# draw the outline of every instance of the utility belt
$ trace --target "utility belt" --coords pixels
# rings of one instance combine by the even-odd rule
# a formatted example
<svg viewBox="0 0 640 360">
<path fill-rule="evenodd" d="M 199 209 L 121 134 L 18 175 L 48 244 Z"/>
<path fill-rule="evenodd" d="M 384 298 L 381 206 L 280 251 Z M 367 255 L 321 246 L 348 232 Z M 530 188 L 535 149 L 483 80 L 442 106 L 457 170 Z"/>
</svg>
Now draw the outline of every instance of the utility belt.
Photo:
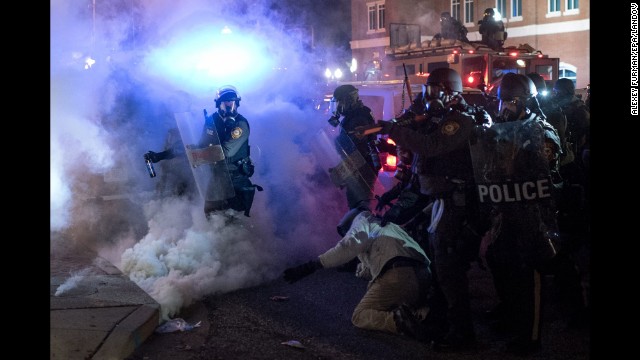
<svg viewBox="0 0 640 360">
<path fill-rule="evenodd" d="M 386 263 L 381 270 L 379 276 L 381 276 L 387 271 L 394 268 L 407 267 L 413 267 L 418 270 L 419 268 L 426 265 L 424 262 L 414 259 L 402 256 L 398 256 L 393 258 L 386 262 Z"/>
<path fill-rule="evenodd" d="M 432 182 L 437 185 L 433 187 L 433 190 L 430 195 L 434 198 L 439 199 L 453 199 L 455 206 L 466 206 L 467 196 L 470 191 L 475 191 L 467 181 L 457 178 L 445 176 L 436 181 Z M 430 180 L 435 180 L 435 178 L 431 178 Z"/>
<path fill-rule="evenodd" d="M 255 168 L 250 157 L 246 157 L 244 158 L 230 163 L 229 171 L 233 173 L 234 171 L 244 176 L 250 177 L 254 174 Z"/>
</svg>

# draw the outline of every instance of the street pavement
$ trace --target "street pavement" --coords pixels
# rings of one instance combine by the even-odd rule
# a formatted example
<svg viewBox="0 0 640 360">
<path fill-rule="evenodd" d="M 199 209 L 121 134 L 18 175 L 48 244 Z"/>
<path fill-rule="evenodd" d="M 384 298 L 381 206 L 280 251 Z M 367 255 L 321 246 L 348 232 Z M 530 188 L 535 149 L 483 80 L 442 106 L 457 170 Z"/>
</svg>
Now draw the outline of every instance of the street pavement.
<svg viewBox="0 0 640 360">
<path fill-rule="evenodd" d="M 50 248 L 50 359 L 70 360 L 81 359 L 107 360 L 124 359 L 143 343 L 158 325 L 160 305 L 114 266 L 90 249 L 82 246 L 65 246 L 59 242 Z"/>
<path fill-rule="evenodd" d="M 50 313 L 50 359 L 83 359 L 172 360 L 207 359 L 349 359 L 375 360 L 398 359 L 463 360 L 481 359 L 486 360 L 534 359 L 539 360 L 588 360 L 591 356 L 591 338 L 589 326 L 576 329 L 569 328 L 561 308 L 551 301 L 545 309 L 543 327 L 542 350 L 527 357 L 512 356 L 504 352 L 506 337 L 492 331 L 483 314 L 497 303 L 489 272 L 474 263 L 469 273 L 474 317 L 479 345 L 476 351 L 449 353 L 436 352 L 430 346 L 407 337 L 355 328 L 350 321 L 352 311 L 366 289 L 366 282 L 350 273 L 328 269 L 320 270 L 292 285 L 279 278 L 258 286 L 223 294 L 212 294 L 184 309 L 177 315 L 192 325 L 199 323 L 198 327 L 185 332 L 154 333 L 159 321 L 159 305 L 110 263 L 90 250 L 80 247 L 66 249 L 56 245 L 56 250 L 51 252 Z M 63 287 L 73 281 L 75 275 L 79 280 L 65 292 Z"/>
</svg>

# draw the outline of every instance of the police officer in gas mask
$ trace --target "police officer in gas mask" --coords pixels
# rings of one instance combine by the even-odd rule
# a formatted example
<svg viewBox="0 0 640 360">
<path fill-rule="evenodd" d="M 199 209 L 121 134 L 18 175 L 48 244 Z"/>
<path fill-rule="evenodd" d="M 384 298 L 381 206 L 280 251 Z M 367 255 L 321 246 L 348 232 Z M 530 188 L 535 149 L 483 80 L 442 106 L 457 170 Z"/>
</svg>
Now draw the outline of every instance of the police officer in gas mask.
<svg viewBox="0 0 640 360">
<path fill-rule="evenodd" d="M 493 206 L 493 228 L 483 240 L 482 248 L 487 250 L 483 255 L 492 273 L 495 288 L 501 303 L 493 313 L 497 315 L 499 328 L 508 329 L 511 336 L 507 344 L 507 351 L 520 355 L 527 355 L 541 348 L 541 274 L 548 266 L 556 254 L 557 226 L 553 197 L 552 171 L 560 154 L 560 140 L 556 130 L 531 108 L 538 103 L 534 99 L 537 93 L 533 80 L 522 74 L 509 73 L 504 76 L 498 89 L 499 111 L 495 125 L 490 129 L 496 136 L 498 145 L 493 152 L 501 161 L 494 162 L 496 167 L 503 166 L 503 171 L 493 171 L 489 183 L 500 184 L 502 189 L 506 189 L 512 184 L 521 183 L 522 187 L 546 184 L 527 195 L 506 200 L 507 190 L 503 197 L 487 204 Z"/>
<path fill-rule="evenodd" d="M 473 186 L 473 172 L 468 143 L 478 128 L 490 123 L 492 118 L 485 112 L 468 105 L 461 95 L 463 90 L 461 77 L 454 69 L 440 68 L 431 72 L 423 88 L 425 113 L 389 121 L 379 121 L 381 134 L 387 134 L 398 145 L 413 152 L 416 156 L 414 168 L 419 180 L 420 193 L 431 197 L 434 201 L 428 235 L 429 256 L 433 259 L 432 267 L 437 285 L 446 300 L 446 326 L 441 337 L 435 340 L 436 349 L 447 350 L 462 350 L 475 346 L 475 333 L 471 315 L 469 288 L 467 273 L 471 261 L 476 258 L 482 229 L 474 228 L 476 221 L 470 214 L 478 214 Z M 404 124 L 413 121 L 427 121 L 431 129 L 419 132 Z"/>
<path fill-rule="evenodd" d="M 235 194 L 232 198 L 216 201 L 205 201 L 204 211 L 207 216 L 216 211 L 230 209 L 243 212 L 245 216 L 249 216 L 256 189 L 262 191 L 262 187 L 252 184 L 249 178 L 254 174 L 254 165 L 250 157 L 250 148 L 249 144 L 250 128 L 248 120 L 238 112 L 241 99 L 236 88 L 231 85 L 224 85 L 217 90 L 215 101 L 217 111 L 209 116 L 205 113 L 205 122 L 199 145 L 203 147 L 219 143 L 222 147 Z M 217 184 L 210 184 L 211 187 Z"/>
<path fill-rule="evenodd" d="M 371 134 L 361 137 L 354 135 L 354 129 L 360 126 L 368 126 L 376 123 L 371 109 L 365 105 L 359 97 L 359 90 L 352 85 L 347 84 L 338 86 L 334 91 L 330 104 L 331 117 L 328 121 L 332 126 L 340 128 L 339 134 L 336 140 L 336 150 L 340 153 L 348 153 L 359 152 L 368 165 L 368 169 L 362 171 L 357 180 L 358 184 L 347 185 L 346 190 L 347 203 L 349 210 L 362 206 L 368 206 L 369 201 L 373 198 L 373 189 L 378 173 L 381 168 L 376 141 L 376 134 Z"/>
</svg>

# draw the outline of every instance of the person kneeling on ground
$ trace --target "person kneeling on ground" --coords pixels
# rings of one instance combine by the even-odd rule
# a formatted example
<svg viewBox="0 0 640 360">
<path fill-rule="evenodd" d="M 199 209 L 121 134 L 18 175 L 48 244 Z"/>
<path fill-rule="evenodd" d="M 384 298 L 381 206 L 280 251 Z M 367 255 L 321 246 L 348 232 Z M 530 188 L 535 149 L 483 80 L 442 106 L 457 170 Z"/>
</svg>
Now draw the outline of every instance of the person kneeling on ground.
<svg viewBox="0 0 640 360">
<path fill-rule="evenodd" d="M 369 280 L 367 290 L 352 314 L 352 324 L 358 328 L 381 331 L 410 336 L 422 341 L 431 340 L 423 323 L 429 311 L 426 300 L 431 283 L 430 261 L 421 247 L 398 224 L 390 223 L 381 227 L 381 219 L 367 209 L 353 208 L 345 214 L 338 229 L 349 229 L 342 232 L 342 239 L 333 247 L 315 259 L 301 265 L 289 268 L 284 271 L 284 280 L 293 283 L 323 268 L 334 268 L 346 263 L 357 256 L 360 262 L 356 271 L 356 276 Z"/>
</svg>

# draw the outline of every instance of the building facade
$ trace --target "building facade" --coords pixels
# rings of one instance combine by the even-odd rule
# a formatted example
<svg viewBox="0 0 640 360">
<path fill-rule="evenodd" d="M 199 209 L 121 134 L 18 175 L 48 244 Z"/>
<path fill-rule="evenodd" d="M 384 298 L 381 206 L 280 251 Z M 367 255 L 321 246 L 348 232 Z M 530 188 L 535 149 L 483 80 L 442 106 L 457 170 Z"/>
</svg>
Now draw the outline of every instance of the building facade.
<svg viewBox="0 0 640 360">
<path fill-rule="evenodd" d="M 485 8 L 493 8 L 501 14 L 507 34 L 504 47 L 527 44 L 548 56 L 560 59 L 560 78 L 565 77 L 574 80 L 577 89 L 585 89 L 590 80 L 590 1 L 568 0 L 372 0 L 351 0 L 352 38 L 350 43 L 353 57 L 359 65 L 351 80 L 382 80 L 396 69 L 387 65 L 385 49 L 400 36 L 416 39 L 416 42 L 431 40 L 435 34 L 440 32 L 440 13 L 448 12 L 468 29 L 467 38 L 471 41 L 481 41 L 478 22 L 482 19 Z M 398 29 L 402 29 L 402 34 L 398 35 Z"/>
</svg>

